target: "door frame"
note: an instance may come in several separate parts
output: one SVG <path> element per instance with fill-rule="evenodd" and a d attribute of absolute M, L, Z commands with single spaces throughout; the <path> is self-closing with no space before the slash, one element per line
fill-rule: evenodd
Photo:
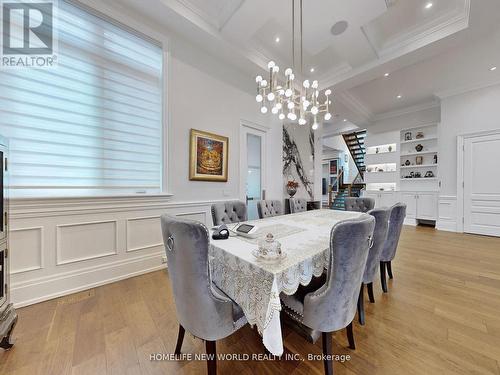
<path fill-rule="evenodd" d="M 240 151 L 239 160 L 239 197 L 241 201 L 246 203 L 246 177 L 244 171 L 246 170 L 247 146 L 245 135 L 247 130 L 252 130 L 264 133 L 264 135 L 261 152 L 262 162 L 261 168 L 262 172 L 261 179 L 261 190 L 267 190 L 267 177 L 268 172 L 267 153 L 268 141 L 267 143 L 268 134 L 271 128 L 246 120 L 242 119 L 240 120 L 239 135 L 240 140 L 239 147 Z"/>
<path fill-rule="evenodd" d="M 464 183 L 465 185 L 464 176 L 465 176 L 464 171 L 465 145 L 465 140 L 471 138 L 481 137 L 491 135 L 500 135 L 500 130 L 496 129 L 496 130 L 483 131 L 479 132 L 462 134 L 457 136 L 457 181 L 456 179 L 457 187 L 457 232 L 464 233 L 465 222 L 464 211 L 464 198 L 465 200 L 464 191 Z"/>

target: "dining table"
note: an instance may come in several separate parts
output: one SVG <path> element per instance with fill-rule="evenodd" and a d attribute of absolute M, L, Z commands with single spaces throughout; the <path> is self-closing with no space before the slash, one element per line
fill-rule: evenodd
<path fill-rule="evenodd" d="M 212 282 L 241 307 L 249 324 L 256 326 L 266 348 L 272 355 L 279 356 L 283 355 L 283 341 L 280 317 L 281 306 L 280 297 L 281 292 L 292 296 L 300 286 L 309 284 L 314 276 L 318 277 L 328 268 L 330 259 L 330 236 L 333 226 L 340 221 L 357 218 L 365 214 L 357 212 L 320 209 L 244 222 L 257 226 L 257 230 L 252 239 L 238 235 L 224 240 L 210 240 L 209 255 L 209 265 Z M 260 241 L 270 233 L 280 243 L 283 255 L 280 259 L 270 262 L 254 255 Z M 233 229 L 229 223 L 229 229 Z"/>

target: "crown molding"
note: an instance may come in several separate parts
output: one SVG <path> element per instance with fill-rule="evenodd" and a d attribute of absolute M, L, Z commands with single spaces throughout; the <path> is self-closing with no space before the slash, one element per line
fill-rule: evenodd
<path fill-rule="evenodd" d="M 350 110 L 357 114 L 364 120 L 368 122 L 373 116 L 373 114 L 368 107 L 363 104 L 362 101 L 353 94 L 347 91 L 342 92 L 336 95 L 336 99 Z"/>
<path fill-rule="evenodd" d="M 380 56 L 391 55 L 399 51 L 412 51 L 461 31 L 469 26 L 470 8 L 470 0 L 464 0 L 464 6 L 460 11 L 454 10 L 442 15 L 438 20 L 414 27 L 413 29 L 392 38 L 383 44 L 381 48 L 377 51 Z"/>
<path fill-rule="evenodd" d="M 187 10 L 196 15 L 198 19 L 200 19 L 216 28 L 220 31 L 227 23 L 241 6 L 245 0 L 240 0 L 235 4 L 228 3 L 228 5 L 223 8 L 219 15 L 219 19 L 213 19 L 211 16 L 188 0 L 174 0 Z M 193 22 L 191 18 L 190 21 Z"/>
<path fill-rule="evenodd" d="M 500 79 L 495 80 L 488 80 L 477 83 L 462 86 L 458 88 L 447 90 L 445 90 L 435 93 L 436 96 L 442 100 L 454 96 L 459 95 L 478 90 L 486 88 L 497 85 L 500 85 Z"/>
<path fill-rule="evenodd" d="M 345 72 L 341 71 L 336 74 L 324 78 L 323 83 L 325 87 L 330 87 L 338 84 L 343 81 L 347 80 L 367 72 L 389 62 L 426 46 L 460 31 L 469 26 L 470 10 L 470 0 L 464 0 L 464 6 L 459 12 L 455 11 L 449 12 L 441 17 L 442 22 L 431 27 L 429 23 L 425 25 L 414 28 L 413 30 L 393 38 L 384 44 L 381 48 L 377 48 L 375 44 L 369 37 L 367 32 L 364 32 L 367 41 L 378 58 L 358 67 L 353 68 Z"/>
<path fill-rule="evenodd" d="M 374 115 L 371 119 L 373 122 L 401 116 L 430 109 L 435 108 L 440 106 L 440 100 L 432 100 L 432 101 L 416 105 L 410 106 L 400 109 Z"/>

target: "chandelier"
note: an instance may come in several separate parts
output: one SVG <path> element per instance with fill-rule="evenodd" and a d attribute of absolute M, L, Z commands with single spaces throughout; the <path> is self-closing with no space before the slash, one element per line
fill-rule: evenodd
<path fill-rule="evenodd" d="M 280 120 L 285 120 L 285 117 L 292 122 L 296 122 L 300 125 L 305 125 L 312 119 L 312 129 L 315 130 L 319 127 L 318 120 L 321 116 L 326 121 L 330 120 L 332 116 L 330 112 L 331 101 L 330 96 L 332 93 L 330 89 L 324 90 L 324 100 L 320 102 L 320 94 L 318 81 L 314 80 L 311 82 L 307 79 L 303 81 L 301 85 L 296 80 L 292 68 L 288 68 L 284 71 L 285 81 L 280 83 L 278 77 L 280 69 L 273 60 L 268 63 L 269 75 L 268 81 L 259 75 L 255 79 L 257 86 L 257 90 L 256 101 L 261 105 L 260 109 L 261 113 L 266 114 L 270 109 L 272 114 L 277 115 Z M 295 0 L 292 0 L 292 64 L 295 69 Z M 302 40 L 302 0 L 300 0 L 300 73 L 302 74 L 303 61 Z"/>

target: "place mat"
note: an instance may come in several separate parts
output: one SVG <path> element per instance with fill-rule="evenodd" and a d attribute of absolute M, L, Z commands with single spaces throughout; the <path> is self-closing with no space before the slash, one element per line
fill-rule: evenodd
<path fill-rule="evenodd" d="M 257 230 L 255 238 L 249 238 L 241 236 L 238 236 L 238 238 L 249 243 L 253 244 L 257 244 L 259 240 L 264 239 L 268 233 L 273 234 L 274 238 L 278 239 L 282 238 L 305 231 L 306 229 L 289 225 L 279 223 L 277 224 L 273 224 L 265 226 L 259 226 Z"/>

